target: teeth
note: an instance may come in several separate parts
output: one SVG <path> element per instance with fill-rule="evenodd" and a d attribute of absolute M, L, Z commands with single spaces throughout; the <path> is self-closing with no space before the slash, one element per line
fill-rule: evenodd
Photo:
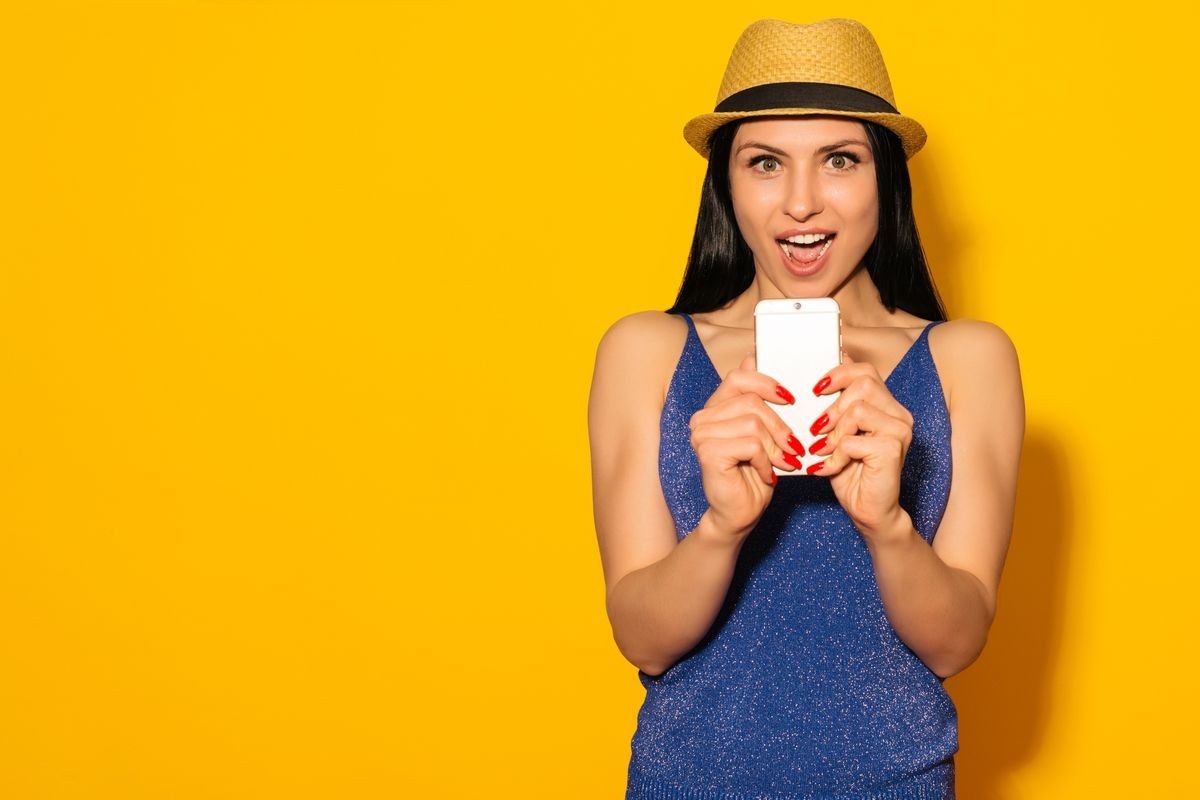
<path fill-rule="evenodd" d="M 792 255 L 792 246 L 790 240 L 782 240 L 780 243 L 781 247 L 784 251 L 787 258 L 791 259 Z M 827 239 L 821 249 L 817 257 L 818 260 L 828 249 L 832 242 L 832 239 Z M 814 262 L 817 259 L 813 259 Z"/>
<path fill-rule="evenodd" d="M 826 239 L 827 235 L 825 234 L 805 234 L 803 235 L 798 235 L 786 238 L 786 241 L 796 244 L 812 244 Z"/>

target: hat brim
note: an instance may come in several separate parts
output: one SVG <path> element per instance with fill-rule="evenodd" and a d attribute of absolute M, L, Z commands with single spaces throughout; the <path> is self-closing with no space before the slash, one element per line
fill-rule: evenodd
<path fill-rule="evenodd" d="M 734 120 L 754 117 L 777 116 L 838 116 L 872 121 L 885 127 L 897 134 L 901 140 L 907 160 L 912 158 L 925 144 L 927 135 L 923 127 L 913 119 L 900 114 L 848 111 L 807 108 L 787 108 L 713 113 L 708 113 L 695 117 L 686 124 L 683 131 L 685 140 L 702 156 L 707 158 L 709 153 L 709 139 L 713 132 L 723 125 Z"/>

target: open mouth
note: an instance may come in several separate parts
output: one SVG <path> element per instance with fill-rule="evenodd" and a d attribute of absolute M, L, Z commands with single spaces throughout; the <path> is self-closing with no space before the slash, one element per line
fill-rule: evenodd
<path fill-rule="evenodd" d="M 803 234 L 777 240 L 786 258 L 795 263 L 804 265 L 813 264 L 823 256 L 835 238 L 836 234 Z"/>

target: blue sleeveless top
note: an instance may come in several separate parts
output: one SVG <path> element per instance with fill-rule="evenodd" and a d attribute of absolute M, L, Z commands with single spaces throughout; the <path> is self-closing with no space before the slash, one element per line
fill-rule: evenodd
<path fill-rule="evenodd" d="M 903 798 L 952 798 L 957 732 L 956 710 L 940 679 L 902 642 L 886 617 L 867 546 L 836 499 L 827 478 L 782 476 L 759 523 L 744 542 L 726 599 L 709 632 L 687 655 L 658 677 L 638 672 L 646 692 L 632 744 L 626 800 L 888 800 Z M 886 380 L 887 388 L 914 416 L 913 437 L 902 472 L 901 504 L 923 537 L 931 542 L 945 510 L 951 479 L 950 423 L 940 380 L 928 347 L 928 332 L 929 324 Z M 661 413 L 659 470 L 663 491 L 680 540 L 695 528 L 707 506 L 687 423 L 722 381 L 685 314 L 689 331 Z"/>

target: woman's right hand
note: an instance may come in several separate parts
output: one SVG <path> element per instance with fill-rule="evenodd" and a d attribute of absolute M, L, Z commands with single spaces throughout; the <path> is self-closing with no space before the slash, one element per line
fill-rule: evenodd
<path fill-rule="evenodd" d="M 729 373 L 701 410 L 690 419 L 691 445 L 700 463 L 702 482 L 714 527 L 736 539 L 744 538 L 758 521 L 770 500 L 777 480 L 771 466 L 791 471 L 800 467 L 801 445 L 786 425 L 766 403 L 784 405 L 795 401 L 790 392 L 772 379 L 756 371 L 755 355 L 751 352 L 738 368 Z"/>

